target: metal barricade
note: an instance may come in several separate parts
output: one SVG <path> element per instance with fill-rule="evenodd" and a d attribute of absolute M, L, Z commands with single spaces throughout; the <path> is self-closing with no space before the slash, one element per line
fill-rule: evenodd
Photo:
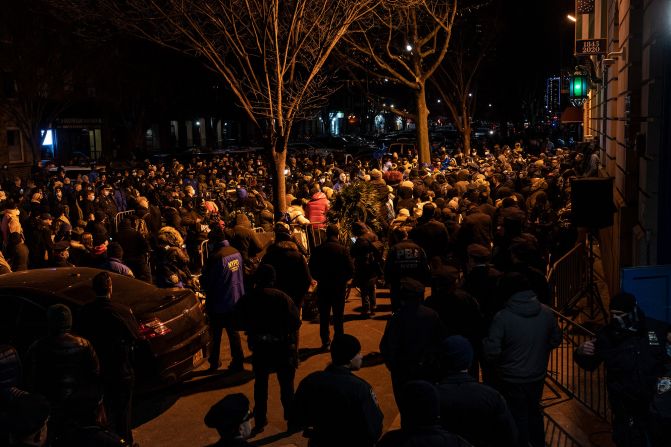
<path fill-rule="evenodd" d="M 581 343 L 593 339 L 596 335 L 574 321 L 558 312 L 553 310 L 557 317 L 559 326 L 562 332 L 562 342 L 560 346 L 551 352 L 547 370 L 548 377 L 567 394 L 584 405 L 596 415 L 606 421 L 610 421 L 611 415 L 607 394 L 605 378 L 605 369 L 602 364 L 594 371 L 587 371 L 577 365 L 574 361 L 574 351 Z"/>
<path fill-rule="evenodd" d="M 582 294 L 586 288 L 588 279 L 587 274 L 587 263 L 586 252 L 584 244 L 578 244 L 556 262 L 552 266 L 548 275 L 548 279 L 553 307 L 561 312 L 565 312 Z"/>
<path fill-rule="evenodd" d="M 308 244 L 311 250 L 320 245 L 326 240 L 326 223 L 311 223 L 306 226 L 307 234 Z"/>
<path fill-rule="evenodd" d="M 201 263 L 201 266 L 205 266 L 205 263 L 209 255 L 209 249 L 208 244 L 209 240 L 205 239 L 200 243 L 199 247 L 199 251 Z"/>
<path fill-rule="evenodd" d="M 119 223 L 122 221 L 125 216 L 129 216 L 130 215 L 135 214 L 135 210 L 130 210 L 126 211 L 119 212 L 115 215 L 114 220 L 114 226 L 115 232 L 118 232 Z"/>

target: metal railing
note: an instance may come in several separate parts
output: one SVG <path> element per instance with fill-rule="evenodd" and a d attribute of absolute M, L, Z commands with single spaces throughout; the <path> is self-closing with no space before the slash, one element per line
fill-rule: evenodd
<path fill-rule="evenodd" d="M 580 442 L 564 429 L 554 418 L 547 414 L 544 414 L 545 441 L 548 446 L 557 447 L 583 447 L 583 444 Z"/>
<path fill-rule="evenodd" d="M 595 334 L 574 321 L 558 312 L 553 310 L 557 317 L 559 326 L 562 332 L 562 342 L 560 346 L 551 352 L 547 370 L 548 377 L 567 394 L 581 403 L 599 417 L 606 421 L 610 421 L 611 415 L 608 399 L 605 377 L 605 370 L 603 364 L 593 371 L 587 371 L 577 365 L 574 361 L 574 350 L 584 342 L 595 338 Z"/>
<path fill-rule="evenodd" d="M 556 262 L 552 266 L 548 274 L 548 282 L 551 294 L 551 300 L 553 307 L 561 312 L 566 312 L 580 297 L 586 289 L 588 279 L 587 270 L 587 261 L 586 252 L 584 244 L 578 244 Z"/>
<path fill-rule="evenodd" d="M 126 211 L 119 212 L 115 215 L 114 220 L 114 228 L 115 232 L 118 232 L 119 223 L 125 218 L 125 216 L 133 215 L 135 214 L 135 210 L 130 210 Z"/>

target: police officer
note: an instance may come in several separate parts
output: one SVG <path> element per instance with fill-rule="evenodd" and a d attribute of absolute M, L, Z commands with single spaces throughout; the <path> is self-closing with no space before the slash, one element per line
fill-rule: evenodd
<path fill-rule="evenodd" d="M 298 387 L 295 398 L 294 413 L 289 427 L 305 430 L 305 435 L 309 437 L 311 447 L 333 447 L 346 445 L 352 447 L 366 447 L 373 446 L 381 434 L 383 415 L 378 405 L 375 394 L 369 383 L 351 373 L 361 368 L 362 359 L 360 342 L 354 337 L 345 333 L 335 337 L 331 345 L 331 354 L 332 362 L 325 370 L 312 373 L 302 380 Z"/>
<path fill-rule="evenodd" d="M 70 242 L 65 240 L 57 242 L 53 246 L 53 257 L 49 261 L 50 267 L 74 267 L 74 265 L 68 261 L 69 257 Z"/>
<path fill-rule="evenodd" d="M 400 241 L 389 248 L 385 265 L 384 272 L 385 279 L 390 285 L 390 292 L 392 307 L 395 311 L 400 308 L 401 302 L 399 296 L 402 278 L 409 277 L 426 284 L 429 280 L 429 267 L 427 257 L 423 249 L 417 244 L 408 238 L 407 232 L 401 228 L 395 228 L 392 237 L 396 240 Z"/>
<path fill-rule="evenodd" d="M 204 421 L 207 427 L 216 429 L 221 439 L 216 443 L 208 447 L 243 447 L 251 445 L 244 441 L 251 435 L 251 428 L 249 422 L 251 415 L 248 398 L 242 392 L 228 395 L 212 406 L 206 415 Z"/>
<path fill-rule="evenodd" d="M 653 319 L 646 318 L 637 304 L 634 296 L 627 293 L 621 293 L 612 297 L 610 304 L 610 323 L 598 333 L 596 339 L 583 342 L 575 352 L 574 359 L 579 366 L 590 371 L 594 370 L 603 362 L 606 369 L 606 381 L 610 405 L 613 415 L 613 440 L 618 447 L 630 447 L 647 446 L 651 435 L 650 412 L 650 404 L 655 393 L 657 377 L 663 372 L 665 351 L 666 325 Z M 660 445 L 653 442 L 652 446 Z"/>

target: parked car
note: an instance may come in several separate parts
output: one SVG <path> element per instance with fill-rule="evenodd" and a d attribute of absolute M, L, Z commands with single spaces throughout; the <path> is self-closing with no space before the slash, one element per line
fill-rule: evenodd
<path fill-rule="evenodd" d="M 113 301 L 129 307 L 139 322 L 143 339 L 137 341 L 134 358 L 138 387 L 144 389 L 153 388 L 182 380 L 206 358 L 210 342 L 210 336 L 200 302 L 189 289 L 160 289 L 148 283 L 110 272 L 113 283 Z M 95 297 L 91 284 L 92 278 L 102 270 L 90 268 L 72 267 L 29 270 L 0 276 L 0 343 L 8 343 L 16 347 L 20 354 L 24 354 L 30 345 L 37 339 L 47 334 L 46 310 L 49 306 L 59 303 L 69 306 L 73 313 L 74 332 L 76 332 L 81 308 Z"/>

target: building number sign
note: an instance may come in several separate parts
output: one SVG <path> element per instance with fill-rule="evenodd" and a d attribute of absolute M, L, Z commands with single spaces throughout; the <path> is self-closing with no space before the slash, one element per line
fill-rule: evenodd
<path fill-rule="evenodd" d="M 589 39 L 585 40 L 576 40 L 576 55 L 600 55 L 606 53 L 606 39 Z"/>

